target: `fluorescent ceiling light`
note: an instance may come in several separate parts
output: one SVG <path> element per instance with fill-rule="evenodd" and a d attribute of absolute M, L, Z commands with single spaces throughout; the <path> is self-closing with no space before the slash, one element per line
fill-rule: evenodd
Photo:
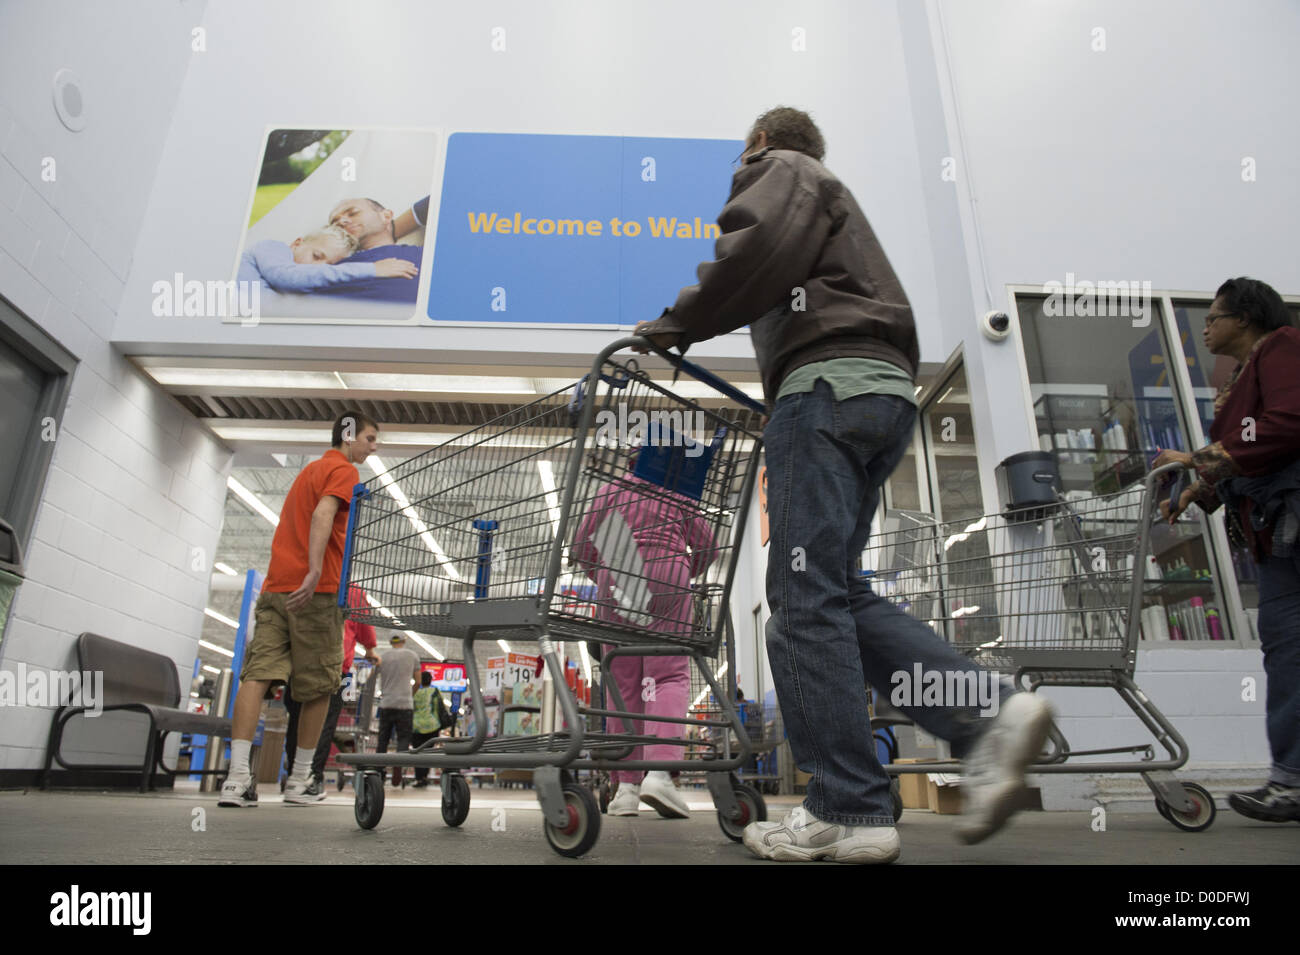
<path fill-rule="evenodd" d="M 706 686 L 701 693 L 694 701 L 691 705 L 692 707 L 697 706 L 706 698 L 711 691 L 710 687 Z M 725 673 L 727 669 L 728 664 L 724 661 L 722 665 L 715 675 L 715 680 L 720 680 Z"/>
<path fill-rule="evenodd" d="M 203 670 L 219 675 L 221 673 L 220 669 L 204 664 L 202 667 Z M 196 693 L 191 695 L 197 695 Z"/>
<path fill-rule="evenodd" d="M 731 401 L 728 397 L 704 382 L 682 379 L 674 383 L 669 379 L 651 379 L 658 385 L 676 396 L 693 399 L 710 398 L 726 401 Z M 755 383 L 730 383 L 735 388 L 747 396 L 761 401 L 764 397 L 761 384 Z"/>
<path fill-rule="evenodd" d="M 412 507 L 409 499 L 389 473 L 383 461 L 374 455 L 367 457 L 366 463 L 379 478 L 385 488 L 398 504 L 420 538 L 433 553 L 444 570 L 457 582 L 463 579 L 439 544 L 430 533 L 427 526 Z"/>
<path fill-rule="evenodd" d="M 548 460 L 538 460 L 537 466 L 547 506 L 555 535 L 559 536 L 560 524 L 560 512 L 552 462 Z"/>
<path fill-rule="evenodd" d="M 234 658 L 234 652 L 226 648 L 217 645 L 205 640 L 200 639 L 198 642 L 199 646 L 231 658 Z M 220 616 L 209 610 L 206 612 L 215 616 Z M 225 622 L 225 618 L 220 618 Z"/>
<path fill-rule="evenodd" d="M 279 521 L 279 516 L 269 508 L 254 494 L 231 475 L 227 482 L 228 488 L 232 491 L 252 509 L 273 525 L 278 527 Z"/>
<path fill-rule="evenodd" d="M 586 683 L 590 685 L 592 681 L 591 676 L 591 664 L 589 655 L 585 641 L 580 641 L 579 646 L 582 665 L 584 670 Z"/>
<path fill-rule="evenodd" d="M 432 655 L 439 661 L 445 659 L 443 655 L 433 648 L 416 633 L 410 629 L 402 631 Z M 391 620 L 397 621 L 396 615 L 378 601 L 366 593 L 365 597 L 369 604 L 382 615 Z"/>
<path fill-rule="evenodd" d="M 237 621 L 225 616 L 210 608 L 205 608 L 204 613 L 208 616 L 236 630 L 239 625 Z M 233 653 L 230 654 L 233 658 Z"/>
<path fill-rule="evenodd" d="M 430 645 L 419 635 L 413 631 L 405 629 L 404 633 L 410 638 L 438 660 L 441 661 L 446 658 Z"/>
<path fill-rule="evenodd" d="M 228 565 L 222 562 L 214 562 L 214 569 L 215 569 L 223 574 L 233 576 L 238 576 L 237 572 Z"/>
<path fill-rule="evenodd" d="M 227 387 L 240 389 L 255 388 L 330 390 L 337 390 L 340 384 L 331 371 L 297 371 L 258 369 L 175 367 L 146 367 L 146 371 L 161 385 L 216 388 Z"/>
<path fill-rule="evenodd" d="M 218 388 L 334 391 L 341 390 L 399 391 L 416 393 L 487 394 L 537 395 L 539 385 L 546 386 L 555 383 L 545 394 L 574 384 L 570 379 L 538 379 L 510 376 L 485 376 L 384 373 L 360 373 L 252 368 L 210 368 L 175 366 L 146 366 L 145 370 L 161 385 L 177 387 Z"/>

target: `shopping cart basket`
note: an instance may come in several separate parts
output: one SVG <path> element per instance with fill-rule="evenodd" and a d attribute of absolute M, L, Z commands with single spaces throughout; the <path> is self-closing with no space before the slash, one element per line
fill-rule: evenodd
<path fill-rule="evenodd" d="M 1059 496 L 1055 504 L 944 525 L 910 511 L 888 514 L 885 532 L 871 539 L 863 556 L 863 569 L 874 591 L 922 621 L 979 664 L 1014 678 L 1018 686 L 1031 691 L 1043 686 L 1110 688 L 1120 695 L 1168 755 L 1156 760 L 1152 743 L 1092 750 L 1072 750 L 1057 726 L 1050 731 L 1051 750 L 1030 767 L 1030 773 L 1140 773 L 1152 791 L 1159 812 L 1175 826 L 1188 831 L 1202 831 L 1212 825 L 1216 812 L 1212 796 L 1202 786 L 1177 781 L 1171 773 L 1186 763 L 1189 749 L 1181 736 L 1133 680 L 1150 529 L 1158 516 L 1157 481 L 1180 464 L 1154 469 L 1143 484 L 1112 494 L 1071 501 Z M 960 763 L 932 763 L 887 766 L 889 773 L 958 771 Z M 1090 758 L 1125 753 L 1140 757 L 1126 761 L 1100 761 Z M 905 720 L 893 711 L 882 722 L 895 725 Z"/>
<path fill-rule="evenodd" d="M 595 796 L 574 776 L 577 770 L 709 770 L 707 780 L 724 833 L 738 841 L 746 824 L 766 817 L 762 797 L 733 774 L 749 756 L 748 740 L 734 707 L 735 671 L 731 641 L 725 639 L 727 606 L 761 451 L 761 438 L 743 425 L 764 408 L 732 386 L 674 355 L 652 350 L 746 411 L 702 407 L 650 378 L 634 359 L 614 360 L 615 352 L 631 346 L 650 347 L 645 339 L 629 336 L 604 348 L 583 380 L 512 411 L 357 485 L 349 515 L 340 596 L 357 586 L 367 592 L 370 607 L 345 609 L 354 620 L 463 640 L 469 685 L 482 687 L 472 644 L 482 639 L 536 641 L 545 669 L 538 734 L 491 736 L 481 692 L 472 692 L 475 734 L 468 738 L 436 738 L 411 753 L 339 757 L 359 768 L 355 807 L 358 824 L 371 829 L 383 814 L 382 768 L 398 766 L 441 768 L 443 821 L 458 826 L 469 814 L 469 788 L 460 770 L 473 767 L 532 769 L 548 842 L 562 855 L 581 856 L 598 838 L 600 815 Z M 579 707 L 565 677 L 565 640 L 603 667 L 618 656 L 687 656 L 722 705 L 712 729 L 732 728 L 740 743 L 731 748 L 686 733 L 690 718 L 653 717 L 655 722 L 682 724 L 682 737 L 667 740 L 633 732 L 635 718 L 605 669 L 600 682 L 610 706 Z M 627 507 L 640 508 L 640 531 L 688 517 L 691 573 L 674 572 L 683 555 L 644 554 L 625 517 Z M 627 759 L 635 747 L 650 743 L 681 747 L 681 760 Z M 578 603 L 571 596 L 592 577 L 607 596 Z"/>

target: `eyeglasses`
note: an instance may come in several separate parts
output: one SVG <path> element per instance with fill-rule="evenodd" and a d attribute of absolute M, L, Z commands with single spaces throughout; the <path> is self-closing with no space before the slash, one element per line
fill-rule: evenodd
<path fill-rule="evenodd" d="M 1218 319 L 1234 317 L 1232 313 L 1224 313 L 1217 315 L 1207 315 L 1205 322 L 1205 326 L 1208 330 Z"/>

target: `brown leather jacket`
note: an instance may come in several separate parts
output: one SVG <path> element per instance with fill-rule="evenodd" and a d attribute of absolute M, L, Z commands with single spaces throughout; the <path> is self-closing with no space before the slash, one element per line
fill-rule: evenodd
<path fill-rule="evenodd" d="M 675 304 L 645 330 L 647 334 L 678 333 L 682 352 L 691 344 L 749 325 L 767 401 L 770 407 L 785 376 L 801 365 L 836 357 L 864 357 L 889 361 L 916 377 L 919 351 L 912 312 L 904 292 L 866 218 L 847 188 L 817 160 L 799 152 L 767 148 L 749 157 L 734 177 L 731 194 L 718 219 L 722 234 L 715 246 L 716 260 L 697 267 L 699 284 L 682 289 Z"/>

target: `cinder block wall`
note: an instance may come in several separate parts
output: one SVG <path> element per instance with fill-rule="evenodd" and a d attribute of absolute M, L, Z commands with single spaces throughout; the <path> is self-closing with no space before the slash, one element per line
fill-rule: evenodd
<path fill-rule="evenodd" d="M 148 196 L 189 58 L 186 24 L 203 14 L 202 4 L 172 11 L 114 52 L 105 49 L 92 22 L 70 31 L 57 29 L 55 4 L 9 7 L 0 23 L 28 39 L 2 69 L 31 77 L 23 84 L 5 82 L 0 99 L 0 294 L 79 359 L 31 540 L 26 542 L 26 579 L 15 601 L 0 657 L 3 668 L 74 668 L 76 635 L 91 630 L 173 658 L 187 695 L 222 517 L 231 454 L 219 440 L 112 348 L 110 341 Z M 53 708 L 8 707 L 0 720 L 0 771 L 40 767 Z M 61 128 L 47 96 L 34 93 L 61 65 L 76 68 L 86 81 L 87 129 L 75 134 Z M 109 763 L 142 751 L 142 736 L 104 718 L 75 739 L 75 749 Z M 54 159 L 55 179 L 42 178 L 47 156 Z"/>

